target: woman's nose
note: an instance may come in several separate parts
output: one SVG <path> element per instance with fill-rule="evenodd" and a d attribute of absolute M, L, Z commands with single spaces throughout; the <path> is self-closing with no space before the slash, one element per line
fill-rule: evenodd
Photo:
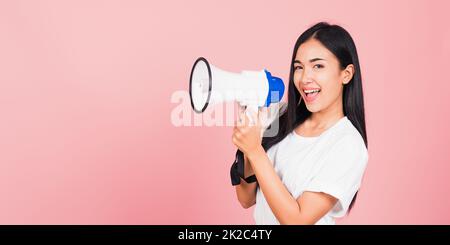
<path fill-rule="evenodd" d="M 310 72 L 306 70 L 304 70 L 300 80 L 302 82 L 300 83 L 306 84 L 311 83 L 313 80 Z"/>

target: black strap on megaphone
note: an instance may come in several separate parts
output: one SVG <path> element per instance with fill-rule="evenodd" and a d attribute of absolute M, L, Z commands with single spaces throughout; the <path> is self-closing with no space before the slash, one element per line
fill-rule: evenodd
<path fill-rule="evenodd" d="M 239 185 L 241 181 L 241 178 L 247 182 L 248 183 L 256 182 L 257 180 L 255 175 L 250 176 L 246 178 L 245 179 L 244 172 L 245 162 L 244 157 L 244 153 L 239 150 L 237 150 L 235 160 L 231 167 L 230 172 L 231 181 L 233 186 Z"/>

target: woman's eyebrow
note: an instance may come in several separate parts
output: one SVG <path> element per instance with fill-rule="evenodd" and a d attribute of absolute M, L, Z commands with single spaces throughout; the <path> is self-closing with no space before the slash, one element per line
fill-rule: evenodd
<path fill-rule="evenodd" d="M 310 63 L 321 60 L 326 60 L 322 58 L 313 58 L 315 59 L 311 59 L 310 62 Z"/>
<path fill-rule="evenodd" d="M 321 58 L 312 58 L 314 59 L 310 59 L 309 62 L 311 63 L 316 61 L 323 60 L 325 61 L 325 59 Z M 299 60 L 295 60 L 294 63 L 294 64 L 297 63 L 302 64 Z"/>

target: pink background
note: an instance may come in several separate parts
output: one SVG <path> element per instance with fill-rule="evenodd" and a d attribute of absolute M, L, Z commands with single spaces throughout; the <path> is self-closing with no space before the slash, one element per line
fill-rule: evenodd
<path fill-rule="evenodd" d="M 450 224 L 450 119 L 450 81 L 448 74 L 450 53 L 449 4 L 445 1 L 274 1 L 270 2 L 254 1 L 123 1 L 14 1 L 0 0 L 0 224 L 253 224 L 252 211 L 240 208 L 229 178 L 229 167 L 234 158 L 230 127 L 173 127 L 169 114 L 178 104 L 170 102 L 172 92 L 188 89 L 188 78 L 193 61 L 199 56 L 205 56 L 216 66 L 232 71 L 266 68 L 287 81 L 292 49 L 298 35 L 311 25 L 323 20 L 342 25 L 352 34 L 358 47 L 364 80 L 370 160 L 357 203 L 351 214 L 337 223 L 342 224 Z"/>

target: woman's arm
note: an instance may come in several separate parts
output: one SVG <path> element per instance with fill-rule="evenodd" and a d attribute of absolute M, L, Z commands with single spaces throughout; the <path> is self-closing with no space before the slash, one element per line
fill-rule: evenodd
<path fill-rule="evenodd" d="M 257 178 L 259 187 L 262 191 L 272 211 L 280 224 L 314 224 L 328 212 L 333 208 L 337 201 L 336 197 L 320 192 L 304 192 L 296 200 L 291 194 L 284 185 L 274 169 L 265 151 L 261 145 L 261 123 L 256 114 L 252 113 L 253 121 L 258 123 L 251 125 L 245 114 L 241 113 L 239 122 L 234 126 L 232 141 L 244 154 L 247 158 Z"/>
<path fill-rule="evenodd" d="M 258 181 L 258 183 L 272 211 L 280 224 L 314 224 L 329 211 L 331 210 L 337 201 L 336 197 L 320 192 L 305 192 L 296 200 L 290 193 L 281 181 L 279 177 L 276 173 L 266 153 L 262 147 L 260 147 L 247 154 L 250 163 Z"/>
<path fill-rule="evenodd" d="M 256 194 L 257 182 L 249 183 L 243 180 L 241 180 L 240 184 L 236 186 L 236 191 L 237 197 L 243 208 L 249 208 L 255 204 L 256 202 Z M 249 162 L 247 157 L 244 155 L 244 177 L 246 178 L 249 176 L 254 175 L 254 172 Z"/>

